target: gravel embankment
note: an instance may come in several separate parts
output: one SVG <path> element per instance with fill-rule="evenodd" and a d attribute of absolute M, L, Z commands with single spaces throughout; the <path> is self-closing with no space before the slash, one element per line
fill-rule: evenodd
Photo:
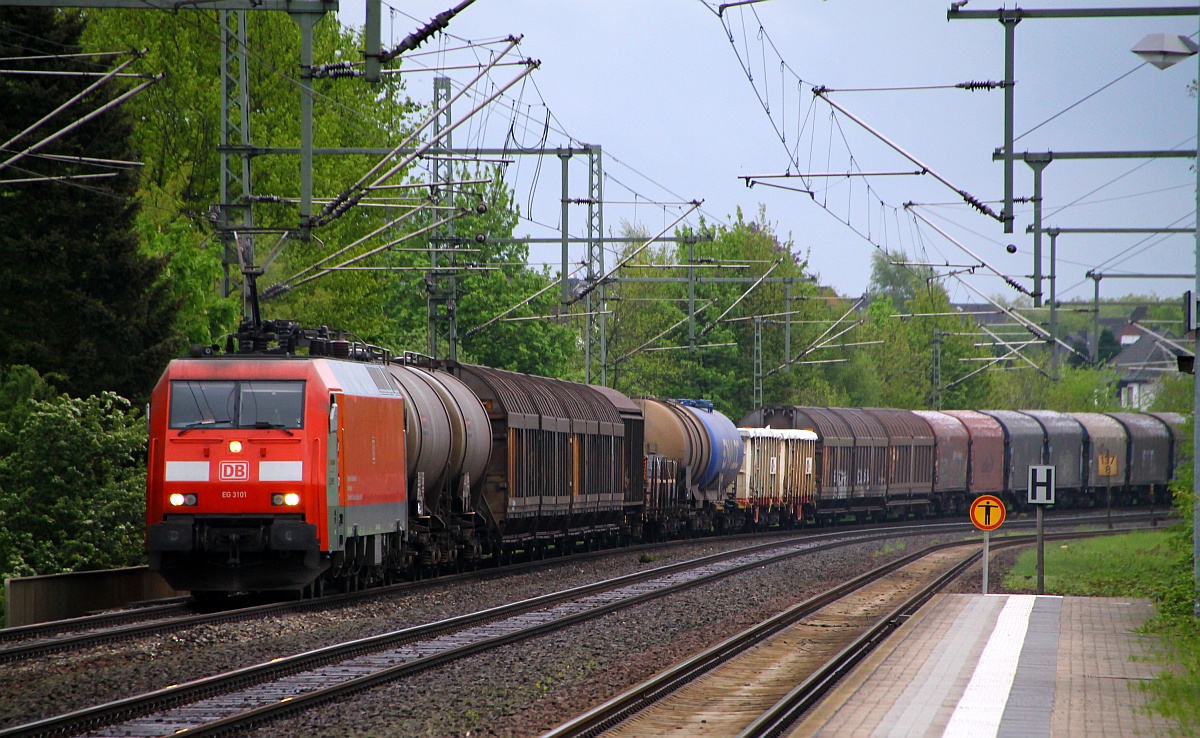
<path fill-rule="evenodd" d="M 909 540 L 903 548 L 887 543 L 863 544 L 764 567 L 753 572 L 610 615 L 562 634 L 518 644 L 358 696 L 304 716 L 266 726 L 257 734 L 311 736 L 530 735 L 561 722 L 670 665 L 838 582 L 935 540 L 929 537 Z M 11 726 L 283 656 L 458 615 L 679 560 L 747 545 L 718 539 L 657 553 L 654 562 L 643 562 L 635 552 L 584 562 L 566 561 L 545 570 L 470 582 L 346 608 L 188 630 L 5 666 L 6 680 L 0 680 L 0 728 Z M 978 591 L 977 575 L 965 591 Z"/>
<path fill-rule="evenodd" d="M 828 587 L 931 542 L 932 538 L 910 539 L 902 551 L 885 543 L 864 544 L 777 564 L 613 614 L 549 637 L 514 645 L 349 698 L 296 717 L 275 722 L 259 730 L 254 736 L 525 736 L 536 735 L 612 697 L 664 669 Z"/>
<path fill-rule="evenodd" d="M 211 675 L 338 643 L 426 623 L 686 559 L 751 545 L 747 542 L 716 539 L 654 552 L 655 561 L 643 564 L 638 553 L 620 552 L 608 557 L 583 561 L 567 559 L 533 573 L 498 574 L 485 580 L 454 583 L 430 590 L 347 607 L 244 622 L 196 627 L 172 633 L 98 646 L 83 651 L 3 665 L 6 679 L 0 680 L 0 729 Z"/>

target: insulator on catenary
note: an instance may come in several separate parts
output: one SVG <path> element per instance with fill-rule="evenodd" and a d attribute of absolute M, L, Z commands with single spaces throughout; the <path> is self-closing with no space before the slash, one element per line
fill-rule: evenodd
<path fill-rule="evenodd" d="M 994 81 L 972 81 L 956 84 L 955 88 L 964 89 L 969 91 L 982 90 L 987 90 L 1006 87 L 1006 83 L 1002 81 L 998 82 Z"/>
<path fill-rule="evenodd" d="M 363 76 L 364 72 L 354 68 L 358 63 L 345 61 L 332 63 L 316 66 L 311 69 L 311 77 L 315 79 L 320 79 L 325 78 L 329 79 L 359 77 Z"/>

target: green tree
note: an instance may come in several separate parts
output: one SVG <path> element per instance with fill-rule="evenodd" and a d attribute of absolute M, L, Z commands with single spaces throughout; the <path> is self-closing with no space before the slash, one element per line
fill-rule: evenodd
<path fill-rule="evenodd" d="M 807 381 L 825 376 L 819 367 L 787 364 L 784 313 L 794 312 L 793 353 L 818 337 L 820 331 L 807 322 L 828 316 L 829 309 L 819 297 L 811 276 L 805 274 L 806 260 L 794 252 L 794 243 L 780 239 L 762 208 L 753 222 L 737 211 L 729 227 L 712 227 L 703 221 L 698 229 L 679 229 L 674 246 L 651 247 L 639 254 L 622 272 L 622 277 L 667 277 L 681 280 L 671 283 L 617 282 L 609 291 L 615 299 L 608 355 L 619 364 L 613 370 L 616 387 L 628 393 L 708 399 L 736 421 L 753 407 L 754 316 L 759 316 L 766 402 L 790 401 L 804 387 L 829 385 Z M 688 271 L 695 277 L 695 323 L 688 325 Z M 765 275 L 773 279 L 791 279 L 792 306 L 785 303 L 788 286 L 779 281 L 764 282 L 751 290 L 754 280 Z M 627 225 L 625 236 L 647 235 Z M 733 276 L 744 278 L 741 282 L 718 281 Z M 693 326 L 695 350 L 689 350 Z M 642 246 L 636 240 L 628 249 Z"/>
<path fill-rule="evenodd" d="M 143 564 L 144 497 L 146 440 L 144 422 L 125 400 L 109 392 L 83 399 L 61 396 L 51 400 L 36 400 L 19 428 L 10 428 L 16 435 L 15 449 L 0 460 L 0 564 L 5 576 L 42 574 Z"/>
<path fill-rule="evenodd" d="M 1195 380 L 1194 375 L 1165 373 L 1161 380 L 1161 387 L 1151 405 L 1150 410 L 1157 412 L 1176 412 L 1188 415 L 1192 414 L 1194 402 L 1194 384 Z"/>
<path fill-rule="evenodd" d="M 889 253 L 878 250 L 872 254 L 872 272 L 868 292 L 873 298 L 889 298 L 898 311 L 905 310 L 908 302 L 927 286 L 934 275 L 932 267 L 907 264 L 909 258 L 904 251 L 896 251 Z"/>
<path fill-rule="evenodd" d="M 1111 329 L 1104 328 L 1099 335 L 1097 352 L 1099 363 L 1104 364 L 1110 361 L 1120 353 L 1121 347 Z"/>
<path fill-rule="evenodd" d="M 0 457 L 6 456 L 16 448 L 16 433 L 24 424 L 36 401 L 53 399 L 58 395 L 53 386 L 34 369 L 25 365 L 6 367 L 0 367 Z"/>
<path fill-rule="evenodd" d="M 138 123 L 132 140 L 144 165 L 138 192 L 146 208 L 138 230 L 146 252 L 172 256 L 170 292 L 185 306 L 178 327 L 190 343 L 212 343 L 236 327 L 241 310 L 239 298 L 219 298 L 224 245 L 208 238 L 210 209 L 219 200 L 219 144 L 221 107 L 220 32 L 217 12 L 188 9 L 175 14 L 141 10 L 87 10 L 89 49 L 149 48 L 139 68 L 167 75 L 164 81 L 128 103 Z M 299 142 L 299 31 L 296 23 L 280 11 L 247 13 L 250 136 L 254 146 L 295 147 Z M 385 309 L 391 296 L 410 287 L 401 275 L 384 272 L 339 272 L 262 306 L 266 317 L 288 318 L 345 329 L 372 343 L 409 348 L 402 321 L 392 320 Z M 411 129 L 406 120 L 417 107 L 405 96 L 398 74 L 374 86 L 357 79 L 314 79 L 314 142 L 317 147 L 384 147 L 397 145 Z M 256 260 L 261 264 L 278 245 L 278 254 L 261 282 L 264 287 L 284 280 L 410 209 L 412 204 L 397 202 L 395 210 L 357 208 L 314 232 L 312 241 L 280 240 L 278 235 L 257 235 Z M 292 229 L 297 224 L 298 160 L 294 155 L 257 156 L 253 161 L 252 187 L 261 200 L 253 206 L 256 227 Z M 315 198 L 332 198 L 360 178 L 379 156 L 318 156 L 314 164 Z M 360 57 L 362 39 L 327 17 L 315 28 L 314 55 L 318 64 Z M 348 253 L 347 257 L 380 245 L 383 235 Z M 233 293 L 241 291 L 235 264 Z M 403 235 L 393 228 L 385 237 Z M 394 181 L 406 181 L 402 171 Z"/>
<path fill-rule="evenodd" d="M 81 396 L 109 389 L 137 399 L 146 396 L 179 341 L 172 327 L 177 305 L 159 280 L 165 261 L 141 255 L 133 229 L 136 213 L 134 176 L 124 173 L 112 178 L 92 180 L 87 184 L 59 181 L 40 181 L 5 187 L 0 194 L 0 258 L 6 266 L 0 273 L 0 317 L 5 323 L 5 339 L 0 345 L 0 365 L 26 364 L 43 373 L 61 374 L 60 388 Z M 94 79 L 70 74 L 95 71 L 88 60 L 60 57 L 54 60 L 12 60 L 13 68 L 62 72 L 63 76 L 5 76 L 0 83 L 0 139 L 9 140 L 85 88 Z M 45 158 L 40 155 L 81 156 L 114 160 L 134 159 L 128 143 L 132 125 L 120 109 L 112 110 L 70 132 L 8 169 L 24 176 L 59 176 L 83 173 L 84 165 Z M 13 58 L 80 52 L 81 18 L 46 8 L 5 8 L 0 26 L 0 55 Z M 69 108 L 50 125 L 61 127 L 115 97 L 115 92 L 97 92 Z M 54 129 L 38 131 L 34 141 Z"/>

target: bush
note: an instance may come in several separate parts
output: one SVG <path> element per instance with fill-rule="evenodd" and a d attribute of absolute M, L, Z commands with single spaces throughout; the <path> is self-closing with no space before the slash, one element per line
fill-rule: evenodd
<path fill-rule="evenodd" d="M 60 396 L 52 400 L 34 400 L 19 429 L 8 427 L 9 438 L 15 438 L 13 450 L 0 459 L 0 574 L 14 576 L 121 567 L 144 563 L 143 543 L 146 434 L 143 423 L 127 400 L 108 392 L 83 399 Z"/>

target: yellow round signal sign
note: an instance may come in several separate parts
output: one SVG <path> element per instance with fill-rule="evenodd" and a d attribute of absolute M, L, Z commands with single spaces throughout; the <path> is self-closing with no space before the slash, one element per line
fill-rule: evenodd
<path fill-rule="evenodd" d="M 1004 522 L 1006 515 L 1006 509 L 1004 503 L 994 495 L 982 495 L 973 501 L 970 508 L 970 514 L 971 522 L 979 529 L 985 531 L 995 530 Z"/>

